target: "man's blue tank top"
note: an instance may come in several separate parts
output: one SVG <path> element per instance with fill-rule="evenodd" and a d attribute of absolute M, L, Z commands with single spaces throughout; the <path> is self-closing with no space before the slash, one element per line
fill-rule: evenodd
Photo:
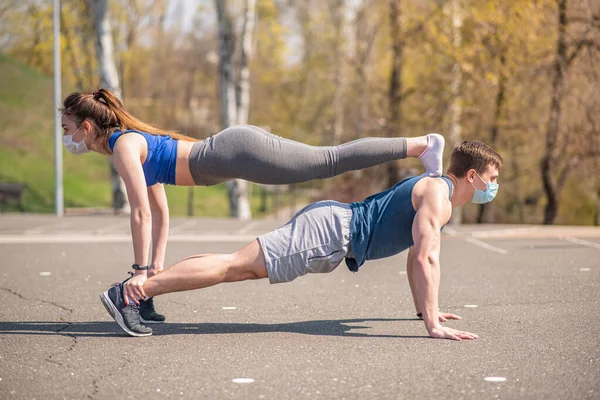
<path fill-rule="evenodd" d="M 351 247 L 355 258 L 346 258 L 346 264 L 351 271 L 356 272 L 365 261 L 388 257 L 399 253 L 413 246 L 412 229 L 413 222 L 416 212 L 412 204 L 412 191 L 417 182 L 427 175 L 407 178 L 385 191 L 369 197 L 362 202 L 356 202 L 349 204 L 352 210 L 351 229 Z M 448 177 L 440 177 L 446 181 L 452 195 L 452 183 Z"/>
<path fill-rule="evenodd" d="M 168 135 L 164 136 L 151 134 L 134 130 L 127 130 L 114 132 L 108 139 L 110 149 L 114 152 L 114 146 L 117 139 L 125 133 L 131 132 L 135 132 L 141 135 L 145 138 L 148 145 L 147 156 L 145 161 L 142 166 L 144 173 L 147 187 L 160 183 L 175 185 L 176 179 L 177 140 L 173 139 Z"/>

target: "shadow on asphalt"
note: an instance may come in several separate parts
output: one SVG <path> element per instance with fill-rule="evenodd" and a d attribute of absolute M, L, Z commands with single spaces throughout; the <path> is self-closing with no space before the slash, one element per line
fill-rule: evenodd
<path fill-rule="evenodd" d="M 303 321 L 298 322 L 275 324 L 241 323 L 176 323 L 152 324 L 154 335 L 203 334 L 233 334 L 256 333 L 270 333 L 283 332 L 313 335 L 379 338 L 425 338 L 429 336 L 410 336 L 379 334 L 370 334 L 362 332 L 351 332 L 352 330 L 373 328 L 363 323 L 374 322 L 422 321 L 416 318 L 396 319 L 376 318 L 372 319 L 354 319 Z M 0 322 L 0 335 L 28 334 L 33 335 L 57 335 L 83 337 L 111 337 L 127 335 L 113 322 L 64 322 L 24 321 L 22 322 Z M 352 325 L 357 323 L 362 325 Z"/>

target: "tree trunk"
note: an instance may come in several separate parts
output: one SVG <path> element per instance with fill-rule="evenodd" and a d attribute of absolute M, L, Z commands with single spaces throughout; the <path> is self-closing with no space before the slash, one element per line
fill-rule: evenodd
<path fill-rule="evenodd" d="M 558 35 L 555 59 L 553 65 L 552 93 L 550 113 L 546 133 L 546 140 L 545 153 L 541 160 L 540 165 L 543 187 L 546 194 L 547 202 L 544 213 L 544 224 L 553 224 L 556 218 L 558 211 L 558 192 L 554 176 L 554 169 L 556 165 L 555 152 L 560 125 L 561 109 L 561 102 L 564 91 L 564 82 L 567 66 L 567 55 L 566 32 L 567 23 L 566 8 L 567 0 L 557 0 L 558 10 Z"/>
<path fill-rule="evenodd" d="M 600 185 L 599 185 L 595 193 L 595 211 L 594 222 L 594 226 L 600 226 Z"/>
<path fill-rule="evenodd" d="M 252 47 L 254 28 L 256 16 L 256 0 L 246 0 L 243 26 L 240 38 L 240 56 L 238 70 L 238 76 L 236 84 L 236 92 L 237 124 L 247 124 L 249 119 L 250 103 L 250 94 L 249 71 L 248 63 L 252 55 Z"/>
<path fill-rule="evenodd" d="M 334 115 L 332 144 L 337 145 L 342 141 L 342 137 L 344 130 L 344 96 L 346 80 L 345 77 L 345 59 L 347 51 L 345 47 L 345 42 L 346 38 L 350 39 L 347 35 L 347 26 L 348 26 L 346 13 L 345 0 L 336 0 L 329 3 L 329 10 L 332 28 L 334 29 L 334 34 L 332 46 L 333 81 L 334 85 L 333 101 L 332 104 Z"/>
<path fill-rule="evenodd" d="M 461 96 L 462 80 L 462 68 L 458 54 L 462 45 L 462 34 L 461 30 L 463 21 L 462 11 L 461 7 L 460 0 L 452 0 L 451 5 L 452 31 L 452 36 L 453 46 L 457 59 L 453 65 L 452 74 L 451 90 L 452 98 L 452 103 L 450 107 L 450 113 L 451 123 L 449 137 L 449 144 L 451 149 L 460 144 L 462 140 L 462 128 L 461 124 L 462 110 L 462 100 Z M 462 208 L 454 208 L 450 221 L 451 224 L 462 224 Z"/>
<path fill-rule="evenodd" d="M 524 200 L 522 194 L 520 177 L 521 177 L 520 165 L 518 155 L 519 155 L 517 149 L 518 145 L 515 140 L 510 140 L 510 156 L 514 179 L 514 183 L 515 199 L 517 203 L 519 219 L 519 223 L 521 224 L 525 223 Z"/>
<path fill-rule="evenodd" d="M 499 81 L 495 104 L 494 120 L 493 121 L 490 134 L 490 145 L 494 148 L 496 147 L 499 131 L 499 126 L 502 115 L 502 111 L 505 99 L 506 83 L 506 59 L 505 50 L 502 48 L 500 56 L 500 62 Z M 494 223 L 493 206 L 493 201 L 485 204 L 481 204 L 479 208 L 479 214 L 477 219 L 477 223 Z"/>
<path fill-rule="evenodd" d="M 75 79 L 76 90 L 83 91 L 85 87 L 82 69 L 79 64 L 73 45 L 70 30 L 65 21 L 64 15 L 64 11 L 61 7 L 60 14 L 60 25 L 62 29 L 65 40 L 65 52 L 69 53 L 71 57 L 71 65 Z"/>
<path fill-rule="evenodd" d="M 215 0 L 218 21 L 219 33 L 218 31 L 219 62 L 218 66 L 220 82 L 219 86 L 221 121 L 221 125 L 223 129 L 235 124 L 237 119 L 236 112 L 236 100 L 234 82 L 233 61 L 233 57 L 235 42 L 231 18 L 226 9 L 226 0 Z"/>
<path fill-rule="evenodd" d="M 98 67 L 100 74 L 100 87 L 110 89 L 116 96 L 121 97 L 120 83 L 114 58 L 113 41 L 107 0 L 90 0 L 96 35 L 96 46 L 98 63 Z M 118 173 L 111 157 L 110 159 L 111 183 L 113 207 L 115 213 L 129 213 L 130 209 L 127 197 L 125 185 Z"/>
<path fill-rule="evenodd" d="M 227 11 L 227 0 L 215 0 L 219 29 L 219 62 L 221 119 L 222 127 L 225 128 L 233 124 L 246 124 L 248 121 L 250 101 L 249 92 L 249 80 L 248 59 L 251 55 L 252 45 L 252 35 L 254 26 L 256 5 L 254 0 L 245 0 L 245 7 L 243 27 L 240 39 L 241 44 L 239 72 L 237 82 L 234 82 L 233 57 L 235 45 L 235 39 L 233 29 L 233 23 Z M 230 216 L 242 220 L 247 220 L 251 218 L 248 182 L 237 179 L 228 183 L 230 211 Z"/>
<path fill-rule="evenodd" d="M 390 31 L 392 42 L 392 65 L 388 97 L 389 105 L 389 120 L 387 126 L 387 137 L 398 137 L 401 123 L 402 83 L 403 48 L 404 44 L 401 35 L 401 19 L 400 0 L 389 0 L 390 20 Z M 391 187 L 398 182 L 398 167 L 396 162 L 393 161 L 388 163 L 387 172 L 387 187 Z"/>

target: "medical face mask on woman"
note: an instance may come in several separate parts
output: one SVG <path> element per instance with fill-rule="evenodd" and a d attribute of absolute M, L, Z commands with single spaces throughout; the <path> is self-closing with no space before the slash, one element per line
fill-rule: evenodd
<path fill-rule="evenodd" d="M 477 204 L 482 204 L 490 202 L 494 199 L 497 193 L 499 185 L 495 183 L 487 182 L 485 191 L 483 191 L 478 189 L 472 184 L 475 189 L 471 202 Z M 485 183 L 481 177 L 476 173 L 476 174 L 483 183 Z"/>
<path fill-rule="evenodd" d="M 62 140 L 63 138 L 63 143 L 67 150 L 71 153 L 77 155 L 86 153 L 90 151 L 84 141 L 77 142 L 73 140 L 73 136 L 81 129 L 81 125 L 73 134 L 69 135 L 63 135 Z"/>

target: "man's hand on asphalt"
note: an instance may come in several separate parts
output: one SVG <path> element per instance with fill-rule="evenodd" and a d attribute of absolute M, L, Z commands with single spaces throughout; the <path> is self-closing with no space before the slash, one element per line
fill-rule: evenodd
<path fill-rule="evenodd" d="M 439 326 L 432 329 L 429 333 L 432 338 L 445 339 L 457 340 L 458 341 L 465 339 L 466 340 L 470 340 L 477 339 L 478 335 L 468 332 L 461 331 L 447 327 Z"/>
<path fill-rule="evenodd" d="M 458 320 L 463 319 L 459 316 L 451 313 L 441 313 L 441 312 L 437 315 L 439 315 L 439 321 L 442 322 L 447 322 L 448 319 Z"/>
<path fill-rule="evenodd" d="M 133 301 L 137 305 L 139 306 L 139 299 L 144 300 L 146 297 L 143 286 L 147 279 L 147 277 L 144 270 L 144 273 L 136 274 L 123 285 L 123 297 L 126 305 L 129 305 L 129 300 Z"/>

